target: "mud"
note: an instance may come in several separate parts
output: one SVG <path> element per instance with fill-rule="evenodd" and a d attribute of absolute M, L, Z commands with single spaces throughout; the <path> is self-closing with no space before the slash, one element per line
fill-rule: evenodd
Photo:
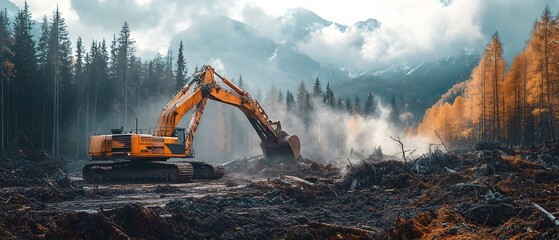
<path fill-rule="evenodd" d="M 83 182 L 76 173 L 69 172 L 60 164 L 54 164 L 49 157 L 31 158 L 14 153 L 2 157 L 0 181 L 0 237 L 4 239 L 555 239 L 559 238 L 559 230 L 543 213 L 533 207 L 531 203 L 537 203 L 552 214 L 559 212 L 559 146 L 555 145 L 517 149 L 481 144 L 471 151 L 451 154 L 435 151 L 407 162 L 374 160 L 370 158 L 340 167 L 330 164 L 304 159 L 296 164 L 269 163 L 260 158 L 243 159 L 226 164 L 226 175 L 224 179 L 209 182 L 199 181 L 181 184 L 90 185 Z"/>

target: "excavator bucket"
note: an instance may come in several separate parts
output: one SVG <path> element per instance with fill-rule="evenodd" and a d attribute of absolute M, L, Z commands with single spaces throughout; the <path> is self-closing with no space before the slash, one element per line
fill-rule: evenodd
<path fill-rule="evenodd" d="M 285 135 L 281 138 L 280 138 L 277 144 L 270 144 L 260 143 L 266 159 L 271 162 L 279 162 L 292 163 L 296 162 L 300 155 L 301 145 L 300 147 L 300 142 L 299 138 L 295 135 Z"/>

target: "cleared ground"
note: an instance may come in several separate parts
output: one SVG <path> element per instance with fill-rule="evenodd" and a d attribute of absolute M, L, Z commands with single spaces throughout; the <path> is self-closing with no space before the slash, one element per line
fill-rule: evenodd
<path fill-rule="evenodd" d="M 177 184 L 125 184 L 91 185 L 83 182 L 77 173 L 66 174 L 56 167 L 59 162 L 43 157 L 4 157 L 0 181 L 4 187 L 0 189 L 0 237 L 7 239 L 201 239 L 217 238 L 222 239 L 349 239 L 353 238 L 390 239 L 558 239 L 559 231 L 552 221 L 533 205 L 535 203 L 553 214 L 559 212 L 559 146 L 550 146 L 519 150 L 506 149 L 491 145 L 480 145 L 474 150 L 449 154 L 436 151 L 409 162 L 387 161 L 372 157 L 340 167 L 308 160 L 292 165 L 267 164 L 257 158 L 237 161 L 226 166 L 227 174 L 223 180 Z M 11 165 L 11 161 L 25 161 Z"/>

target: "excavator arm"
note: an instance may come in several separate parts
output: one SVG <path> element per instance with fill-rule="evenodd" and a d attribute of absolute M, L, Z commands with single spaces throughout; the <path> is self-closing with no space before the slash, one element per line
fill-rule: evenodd
<path fill-rule="evenodd" d="M 201 70 L 193 75 L 192 79 L 164 108 L 160 115 L 155 133 L 156 136 L 172 136 L 176 127 L 180 120 L 186 113 L 194 108 L 195 110 L 193 114 L 186 134 L 185 147 L 186 155 L 190 155 L 192 148 L 192 142 L 206 104 L 207 99 L 213 100 L 234 106 L 243 112 L 257 133 L 261 140 L 261 146 L 266 158 L 280 161 L 293 160 L 297 159 L 300 154 L 300 143 L 299 138 L 295 135 L 289 135 L 282 129 L 279 121 L 275 122 L 271 121 L 261 105 L 246 92 L 224 77 L 220 76 L 209 66 L 204 66 Z M 231 90 L 223 88 L 214 80 L 217 75 Z"/>

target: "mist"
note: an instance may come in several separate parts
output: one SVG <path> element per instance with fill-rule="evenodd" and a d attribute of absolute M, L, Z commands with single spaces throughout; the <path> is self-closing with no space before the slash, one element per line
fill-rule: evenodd
<path fill-rule="evenodd" d="M 366 156 L 371 155 L 376 148 L 380 147 L 385 155 L 395 156 L 395 158 L 401 159 L 401 146 L 389 137 L 400 138 L 408 155 L 413 150 L 412 158 L 428 151 L 429 143 L 427 138 L 406 135 L 403 127 L 393 124 L 390 118 L 390 108 L 378 100 L 377 111 L 374 115 L 367 117 L 331 109 L 325 106 L 320 99 L 313 99 L 313 110 L 309 121 L 306 125 L 297 114 L 292 111 L 287 111 L 284 103 L 271 100 L 276 95 L 269 93 L 276 90 L 269 90 L 263 98 L 251 87 L 250 92 L 254 93 L 256 100 L 260 102 L 272 121 L 280 121 L 284 131 L 291 135 L 297 135 L 301 141 L 301 155 L 305 158 L 323 162 L 345 159 L 353 155 Z M 261 155 L 260 140 L 244 114 L 235 107 L 209 100 L 194 139 L 195 161 L 225 162 L 237 159 Z M 158 107 L 154 106 L 152 116 L 146 116 L 150 123 L 155 124 L 160 110 L 164 104 Z M 187 113 L 178 125 L 187 129 L 191 113 Z"/>
<path fill-rule="evenodd" d="M 295 114 L 287 112 L 284 105 L 276 106 L 276 110 L 269 116 L 281 120 L 284 130 L 290 134 L 298 135 L 301 141 L 303 157 L 318 161 L 327 161 L 344 159 L 353 155 L 368 156 L 372 154 L 376 148 L 380 147 L 385 155 L 401 157 L 401 146 L 389 137 L 400 138 L 404 144 L 405 150 L 414 150 L 415 155 L 427 152 L 429 144 L 426 138 L 414 136 L 408 136 L 402 128 L 393 124 L 389 119 L 390 113 L 390 108 L 381 103 L 377 104 L 377 113 L 369 117 L 353 114 L 343 111 L 333 110 L 323 104 L 320 99 L 314 99 L 314 111 L 311 116 L 311 121 L 306 125 Z"/>

